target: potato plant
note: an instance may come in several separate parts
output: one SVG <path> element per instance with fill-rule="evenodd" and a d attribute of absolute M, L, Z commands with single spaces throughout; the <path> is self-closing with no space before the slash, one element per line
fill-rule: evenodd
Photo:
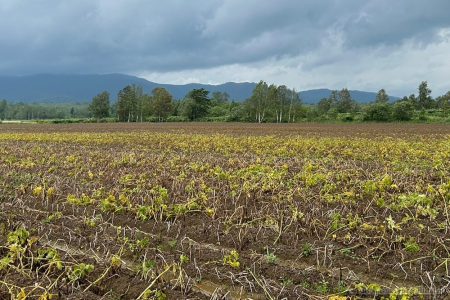
<path fill-rule="evenodd" d="M 226 297 L 230 299 L 342 299 L 346 297 L 404 299 L 447 294 L 450 289 L 450 127 L 441 125 L 381 125 L 339 125 L 147 124 L 23 125 L 0 125 L 0 298 L 22 299 L 215 299 Z"/>

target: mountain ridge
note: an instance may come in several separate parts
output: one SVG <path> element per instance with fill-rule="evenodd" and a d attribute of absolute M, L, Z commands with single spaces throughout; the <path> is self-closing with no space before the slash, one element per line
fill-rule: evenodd
<path fill-rule="evenodd" d="M 50 103 L 79 102 L 89 102 L 94 96 L 103 91 L 107 91 L 111 94 L 111 98 L 115 100 L 120 89 L 130 84 L 135 84 L 143 87 L 144 92 L 149 93 L 156 87 L 161 87 L 165 88 L 177 99 L 182 99 L 190 90 L 194 89 L 203 88 L 211 92 L 227 92 L 232 100 L 242 101 L 250 97 L 256 84 L 251 82 L 228 82 L 216 85 L 210 84 L 192 83 L 179 85 L 173 84 L 163 84 L 154 82 L 135 76 L 118 73 L 110 74 L 41 74 L 14 76 L 10 76 L 0 75 L 0 99 L 5 99 L 9 101 L 29 103 L 44 102 Z M 312 89 L 310 90 L 300 91 L 299 94 L 304 103 L 313 104 L 329 96 L 332 90 L 328 89 Z M 376 93 L 356 90 L 350 90 L 352 98 L 361 103 L 366 103 L 375 100 Z M 395 100 L 399 97 L 391 97 L 391 100 Z"/>

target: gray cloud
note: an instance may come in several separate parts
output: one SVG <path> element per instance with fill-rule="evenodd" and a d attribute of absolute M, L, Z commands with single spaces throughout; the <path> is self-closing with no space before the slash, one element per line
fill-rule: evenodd
<path fill-rule="evenodd" d="M 406 39 L 415 38 L 419 41 L 429 42 L 435 37 L 436 31 L 443 27 L 448 27 L 450 24 L 448 13 L 450 9 L 450 1 L 442 0 L 423 1 L 419 0 L 403 1 L 394 1 L 382 0 L 380 1 L 370 1 L 361 9 L 360 13 L 361 17 L 347 23 L 344 29 L 348 36 L 349 41 L 364 45 L 383 44 L 398 44 Z"/>
<path fill-rule="evenodd" d="M 275 82 L 283 78 L 296 87 L 315 86 L 311 79 L 325 86 L 342 83 L 343 76 L 353 88 L 373 87 L 364 74 L 365 70 L 377 79 L 372 85 L 384 86 L 383 80 L 393 82 L 380 75 L 389 73 L 376 66 L 391 67 L 406 76 L 416 79 L 421 75 L 436 78 L 436 85 L 445 91 L 444 77 L 440 81 L 438 77 L 450 75 L 441 69 L 438 76 L 429 73 L 439 67 L 420 62 L 393 60 L 400 49 L 417 59 L 427 60 L 431 53 L 442 52 L 449 44 L 448 37 L 450 2 L 446 0 L 402 0 L 394 1 L 382 0 L 314 1 L 280 0 L 276 1 L 262 0 L 189 0 L 152 1 L 144 0 L 69 0 L 61 1 L 39 0 L 1 0 L 0 8 L 0 74 L 63 73 L 101 73 L 122 72 L 130 74 L 144 74 L 151 79 L 163 78 L 171 82 L 185 81 L 180 77 L 196 79 L 205 77 L 187 75 L 204 73 L 211 81 L 254 80 L 259 75 L 267 76 L 266 80 Z M 409 81 L 392 88 L 400 93 L 411 89 Z M 216 70 L 232 70 L 238 74 L 228 73 L 228 80 L 219 75 Z M 419 67 L 424 72 L 417 72 L 411 65 Z M 438 56 L 450 61 L 450 57 L 442 54 Z M 386 57 L 391 57 L 393 61 L 387 62 Z M 327 78 L 327 83 L 319 78 Z"/>

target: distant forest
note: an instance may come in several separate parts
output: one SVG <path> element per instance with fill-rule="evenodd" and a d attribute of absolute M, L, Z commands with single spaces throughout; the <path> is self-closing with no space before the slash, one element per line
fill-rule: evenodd
<path fill-rule="evenodd" d="M 251 97 L 242 102 L 233 101 L 227 93 L 219 92 L 210 93 L 204 89 L 192 89 L 182 100 L 176 100 L 165 88 L 155 88 L 151 94 L 145 94 L 140 86 L 129 85 L 120 90 L 114 103 L 110 99 L 111 95 L 107 92 L 102 92 L 93 98 L 91 103 L 35 104 L 15 103 L 0 99 L 0 120 L 45 120 L 53 122 L 178 122 L 190 121 L 229 122 L 262 122 L 285 123 L 312 121 L 376 121 L 380 122 L 403 121 L 450 122 L 450 91 L 445 94 L 434 99 L 426 81 L 421 82 L 416 93 L 394 102 L 389 102 L 389 96 L 384 89 L 380 90 L 373 102 L 366 104 L 357 103 L 346 88 L 339 91 L 333 91 L 328 98 L 324 98 L 316 104 L 304 104 L 295 90 L 290 89 L 283 85 L 279 86 L 260 81 L 256 86 Z"/>

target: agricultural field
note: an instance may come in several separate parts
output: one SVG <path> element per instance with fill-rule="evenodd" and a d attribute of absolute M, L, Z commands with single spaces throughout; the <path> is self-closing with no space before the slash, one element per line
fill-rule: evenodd
<path fill-rule="evenodd" d="M 187 124 L 78 124 L 66 125 L 0 124 L 0 299 L 333 299 L 385 297 L 389 299 L 444 299 L 450 290 L 450 126 L 418 124 L 367 124 L 345 125 L 305 124 Z"/>

